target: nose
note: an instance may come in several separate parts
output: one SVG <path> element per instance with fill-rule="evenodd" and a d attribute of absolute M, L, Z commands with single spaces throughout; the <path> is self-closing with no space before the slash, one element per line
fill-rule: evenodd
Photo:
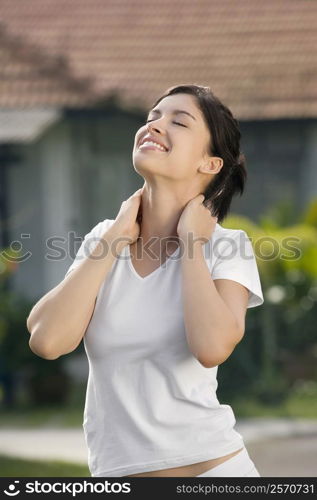
<path fill-rule="evenodd" d="M 147 125 L 147 130 L 151 133 L 152 130 L 154 130 L 159 133 L 164 133 L 164 130 L 160 121 L 156 120 L 155 122 L 149 122 Z"/>

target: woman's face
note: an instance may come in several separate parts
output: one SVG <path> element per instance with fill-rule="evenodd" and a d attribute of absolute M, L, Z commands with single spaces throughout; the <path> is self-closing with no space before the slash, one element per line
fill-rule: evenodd
<path fill-rule="evenodd" d="M 201 170 L 202 166 L 206 164 L 207 152 L 207 146 L 210 140 L 210 134 L 201 112 L 196 103 L 194 96 L 186 94 L 176 94 L 163 98 L 154 108 L 149 111 L 146 124 L 137 131 L 135 138 L 133 150 L 133 163 L 136 171 L 145 178 L 156 176 L 182 181 L 191 181 L 196 177 L 197 182 L 202 182 L 202 176 L 206 185 L 211 179 L 211 175 L 201 175 L 207 170 Z M 162 150 L 152 146 L 142 144 L 149 135 L 168 149 Z"/>

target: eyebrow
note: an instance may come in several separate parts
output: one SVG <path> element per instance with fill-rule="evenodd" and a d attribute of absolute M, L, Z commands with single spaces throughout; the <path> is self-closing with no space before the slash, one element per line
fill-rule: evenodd
<path fill-rule="evenodd" d="M 172 115 L 181 114 L 185 114 L 189 116 L 196 121 L 196 119 L 193 115 L 188 112 L 184 110 L 176 110 L 178 109 L 171 111 Z M 157 109 L 153 109 L 149 111 L 148 115 L 152 112 L 157 114 L 161 114 L 161 111 Z"/>

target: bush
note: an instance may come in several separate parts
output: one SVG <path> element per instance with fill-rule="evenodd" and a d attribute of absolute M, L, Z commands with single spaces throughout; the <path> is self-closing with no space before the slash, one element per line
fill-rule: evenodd
<path fill-rule="evenodd" d="M 69 395 L 70 385 L 70 379 L 63 367 L 63 359 L 59 358 L 55 360 L 46 360 L 34 354 L 29 347 L 29 333 L 26 326 L 26 319 L 34 304 L 15 293 L 6 290 L 2 287 L 0 291 L 0 316 L 1 320 L 0 333 L 0 381 L 3 387 L 3 406 L 10 407 L 17 405 L 17 385 L 20 378 L 24 381 L 27 393 L 26 398 L 31 404 L 40 405 L 64 403 Z"/>
<path fill-rule="evenodd" d="M 296 380 L 300 379 L 309 381 L 317 379 L 317 332 L 316 328 L 317 308 L 317 200 L 313 200 L 302 215 L 297 212 L 292 204 L 284 201 L 278 206 L 272 208 L 269 214 L 264 215 L 258 225 L 243 216 L 234 215 L 226 219 L 226 227 L 246 230 L 254 247 L 259 238 L 268 236 L 278 244 L 280 251 L 273 259 L 259 259 L 255 251 L 265 300 L 262 306 L 247 310 L 245 335 L 228 360 L 219 367 L 219 388 L 222 398 L 235 399 L 236 395 L 256 397 L 260 401 L 270 405 L 278 405 L 288 397 Z M 284 241 L 289 235 L 297 237 L 296 247 L 300 250 L 295 258 L 289 258 L 290 252 L 284 250 Z M 268 245 L 268 251 L 261 247 L 262 254 L 270 254 L 273 248 Z"/>

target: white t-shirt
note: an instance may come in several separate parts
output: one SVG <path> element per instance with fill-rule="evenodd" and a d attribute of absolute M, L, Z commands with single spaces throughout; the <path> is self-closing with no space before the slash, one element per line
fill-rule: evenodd
<path fill-rule="evenodd" d="M 89 364 L 89 369 L 83 425 L 88 451 L 88 466 L 93 477 L 118 477 L 133 474 L 188 465 L 223 456 L 244 447 L 243 437 L 234 429 L 236 421 L 231 407 L 226 404 L 220 404 L 216 395 L 217 385 L 217 367 L 207 368 L 201 365 L 188 348 L 183 317 L 180 246 L 163 264 L 143 279 L 136 271 L 130 259 L 130 246 L 126 245 L 117 259 L 100 287 L 94 312 L 84 337 L 84 345 Z M 257 266 L 251 243 L 243 230 L 226 229 L 217 224 L 210 240 L 203 245 L 205 258 L 212 278 L 225 278 L 237 281 L 249 289 L 249 307 L 255 307 L 264 303 Z M 97 224 L 85 237 L 75 259 L 66 274 L 88 256 L 104 232 L 110 227 L 114 220 L 107 219 Z"/>

